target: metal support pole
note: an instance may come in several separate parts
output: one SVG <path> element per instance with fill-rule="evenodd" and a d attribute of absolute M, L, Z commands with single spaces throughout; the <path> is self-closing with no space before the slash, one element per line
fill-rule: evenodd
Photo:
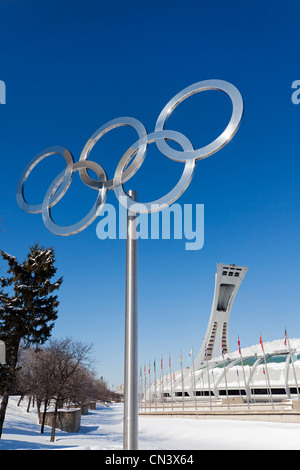
<path fill-rule="evenodd" d="M 123 444 L 124 450 L 138 450 L 138 316 L 137 293 L 137 242 L 136 231 L 137 215 L 127 210 L 127 233 L 126 256 L 126 299 L 125 322 L 125 354 L 124 377 L 124 431 Z M 137 193 L 131 189 L 128 194 L 133 200 L 137 200 Z"/>

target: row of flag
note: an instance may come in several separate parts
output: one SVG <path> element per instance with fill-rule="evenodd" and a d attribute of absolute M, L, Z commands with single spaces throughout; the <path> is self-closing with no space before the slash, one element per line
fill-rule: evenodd
<path fill-rule="evenodd" d="M 164 396 L 164 380 L 168 383 L 170 379 L 171 393 L 169 396 L 173 396 L 172 391 L 172 386 L 176 381 L 175 373 L 171 371 L 171 354 L 169 354 L 169 373 L 166 373 L 164 379 L 163 365 L 163 357 L 161 357 L 161 372 L 160 379 L 156 381 L 156 359 L 153 363 L 154 375 L 155 373 L 154 381 L 154 385 L 161 387 L 162 396 Z M 267 365 L 261 333 L 259 339 L 263 354 L 264 361 L 263 374 L 265 375 L 267 384 L 270 402 L 274 410 L 274 405 L 272 395 Z M 182 354 L 180 351 L 181 379 L 177 376 L 178 383 L 182 382 L 182 398 L 183 410 L 184 408 L 184 376 L 182 366 Z M 192 347 L 188 356 L 188 361 L 192 355 L 191 379 L 194 383 L 193 388 L 196 389 L 195 374 L 193 351 Z M 228 389 L 227 386 L 226 369 L 224 359 L 224 347 L 222 341 L 222 353 L 224 365 L 224 375 L 228 407 L 230 409 Z M 244 383 L 246 389 L 246 380 L 240 340 L 238 335 L 238 348 L 241 360 Z M 284 341 L 284 345 L 290 349 L 289 341 L 286 328 L 285 327 Z M 209 374 L 209 368 L 207 368 L 207 373 L 209 392 L 210 409 L 212 409 L 212 405 L 210 389 Z M 292 363 L 295 379 L 297 392 L 299 401 L 300 401 L 300 395 L 298 387 L 296 374 Z M 147 380 L 146 373 L 146 363 L 144 369 L 145 381 L 144 379 L 145 393 L 146 397 Z M 246 398 L 248 409 L 250 409 L 250 401 L 247 391 Z M 148 369 L 149 381 L 151 384 L 150 367 L 150 361 L 149 364 Z M 155 407 L 157 407 L 157 396 L 155 390 Z M 197 403 L 196 392 L 195 395 L 195 409 L 197 409 Z M 208 362 L 206 347 L 205 348 L 205 357 Z M 163 411 L 164 409 L 164 400 L 162 400 Z M 151 409 L 151 399 L 149 402 L 149 406 Z M 172 410 L 173 408 L 173 400 L 171 400 Z M 146 399 L 144 405 L 146 410 Z M 213 370 L 210 371 L 213 377 Z M 239 371 L 237 369 L 237 375 L 239 375 Z M 142 367 L 141 369 L 141 378 L 142 376 Z M 251 375 L 251 367 L 250 369 L 250 377 Z"/>
<path fill-rule="evenodd" d="M 284 340 L 284 345 L 287 346 L 288 340 L 287 330 L 285 327 Z M 238 347 L 239 353 L 241 356 L 241 345 L 240 338 L 238 335 Z M 264 349 L 261 332 L 259 340 L 263 352 L 264 354 Z M 224 345 L 222 340 L 221 347 L 222 355 L 224 358 L 225 350 Z M 189 362 L 190 358 L 193 354 L 193 348 L 191 348 L 189 353 L 188 356 L 188 360 Z M 156 372 L 156 361 L 154 358 L 153 365 L 153 370 L 155 374 Z M 180 366 L 182 366 L 182 353 L 180 350 Z M 171 370 L 171 354 L 169 354 L 169 367 Z M 161 357 L 161 371 L 163 371 L 163 357 Z M 146 363 L 144 366 L 144 375 L 146 375 Z M 149 361 L 148 370 L 148 374 L 150 374 L 150 363 Z M 205 346 L 205 357 L 207 360 L 207 351 Z"/>
<path fill-rule="evenodd" d="M 153 364 L 153 368 L 154 374 L 156 371 L 156 359 L 154 359 Z M 192 347 L 191 349 L 188 356 L 188 362 L 190 358 L 193 352 L 193 351 Z M 171 353 L 169 356 L 169 368 L 171 368 Z M 163 370 L 163 357 L 161 357 L 161 370 Z M 182 354 L 180 351 L 180 365 L 182 365 Z M 150 375 L 150 360 L 149 363 L 148 368 L 148 372 Z M 146 363 L 144 366 L 144 376 L 146 373 Z"/>

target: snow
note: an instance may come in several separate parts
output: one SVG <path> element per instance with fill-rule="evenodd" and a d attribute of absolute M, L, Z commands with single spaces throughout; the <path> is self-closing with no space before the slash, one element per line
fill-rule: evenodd
<path fill-rule="evenodd" d="M 284 338 L 266 342 L 263 341 L 264 350 L 265 354 L 270 354 L 276 352 L 285 352 L 289 351 L 289 347 L 294 350 L 300 351 L 300 338 L 289 338 L 289 345 L 284 345 Z M 241 349 L 243 357 L 251 356 L 257 354 L 258 356 L 262 356 L 262 349 L 260 343 L 247 347 Z M 239 357 L 239 351 L 238 349 L 225 355 L 225 360 L 228 356 L 232 359 Z M 222 361 L 222 355 L 215 360 Z"/>
<path fill-rule="evenodd" d="M 275 450 L 300 449 L 300 424 L 247 421 L 208 419 L 203 420 L 199 419 L 155 417 L 139 417 L 139 450 L 154 450 Z M 26 412 L 28 400 L 24 399 L 19 407 L 17 405 L 18 397 L 10 397 L 0 445 L 0 450 L 8 449 L 15 450 L 123 450 L 123 404 L 113 404 L 107 407 L 98 404 L 96 410 L 89 410 L 89 414 L 81 417 L 81 427 L 79 432 L 73 434 L 56 430 L 56 438 L 54 443 L 50 442 L 50 428 L 46 426 L 44 434 L 40 434 L 40 426 L 37 421 L 36 409 L 31 408 L 29 413 Z"/>

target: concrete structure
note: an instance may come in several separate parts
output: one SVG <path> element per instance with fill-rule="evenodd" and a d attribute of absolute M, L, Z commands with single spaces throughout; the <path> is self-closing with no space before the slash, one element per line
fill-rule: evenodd
<path fill-rule="evenodd" d="M 277 402 L 288 399 L 293 399 L 300 402 L 300 340 L 292 339 L 287 341 L 279 340 L 269 343 L 264 355 L 260 344 L 247 348 L 231 353 L 229 348 L 228 333 L 229 319 L 233 302 L 248 268 L 241 266 L 218 264 L 215 279 L 215 289 L 211 312 L 205 337 L 193 365 L 189 368 L 173 372 L 172 377 L 167 373 L 163 378 L 163 383 L 157 381 L 156 385 L 152 384 L 146 393 L 146 400 L 157 403 L 165 402 L 182 403 L 184 397 L 185 404 L 198 402 L 225 400 L 229 405 L 234 397 L 246 403 L 271 402 Z"/>
<path fill-rule="evenodd" d="M 81 415 L 88 415 L 88 411 L 91 410 L 95 410 L 96 408 L 96 403 L 94 402 L 89 402 L 87 403 L 80 404 L 78 405 L 74 404 L 68 405 L 68 409 L 76 409 L 80 408 L 81 410 Z"/>
<path fill-rule="evenodd" d="M 64 409 L 58 411 L 56 422 L 56 428 L 69 433 L 74 433 L 79 432 L 80 428 L 81 420 L 81 408 L 69 410 Z M 45 424 L 46 425 L 51 427 L 53 419 L 54 412 L 47 411 L 46 415 Z M 40 425 L 41 423 L 42 415 L 41 413 L 40 420 Z"/>
<path fill-rule="evenodd" d="M 221 355 L 223 346 L 224 353 L 230 352 L 228 334 L 228 330 L 229 320 L 233 302 L 248 268 L 239 266 L 220 264 L 217 265 L 217 272 L 215 276 L 215 288 L 212 307 L 208 325 L 204 340 L 195 361 L 195 370 L 200 367 L 205 357 L 205 349 L 208 360 L 212 359 Z"/>

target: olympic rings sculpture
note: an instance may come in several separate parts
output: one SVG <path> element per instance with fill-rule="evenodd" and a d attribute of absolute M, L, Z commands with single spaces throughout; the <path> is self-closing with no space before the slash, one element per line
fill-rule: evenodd
<path fill-rule="evenodd" d="M 23 171 L 18 182 L 16 195 L 18 204 L 24 211 L 31 213 L 41 213 L 45 226 L 55 234 L 63 236 L 73 235 L 83 230 L 91 224 L 100 213 L 105 203 L 108 191 L 113 190 L 120 203 L 133 213 L 146 213 L 161 210 L 175 202 L 185 191 L 192 179 L 196 162 L 217 152 L 231 140 L 239 128 L 243 113 L 243 101 L 240 93 L 236 87 L 230 83 L 220 80 L 208 80 L 198 82 L 186 88 L 173 97 L 162 110 L 157 120 L 154 132 L 148 134 L 142 123 L 136 119 L 128 117 L 122 117 L 111 120 L 98 129 L 88 140 L 81 153 L 79 161 L 75 163 L 72 154 L 66 148 L 57 146 L 43 150 L 30 161 Z M 205 90 L 219 90 L 224 92 L 230 97 L 233 108 L 231 118 L 227 126 L 220 136 L 208 145 L 195 150 L 188 138 L 179 132 L 164 129 L 167 120 L 176 107 L 183 101 L 194 94 Z M 183 172 L 178 182 L 170 192 L 156 201 L 144 203 L 136 202 L 125 193 L 123 186 L 139 169 L 145 158 L 148 145 L 155 142 L 160 152 L 170 159 L 185 163 Z M 53 220 L 51 214 L 51 208 L 60 201 L 68 189 L 72 180 L 72 174 L 78 170 L 82 182 L 90 188 L 97 191 L 96 201 L 87 215 L 80 221 L 70 226 L 59 226 Z M 119 126 L 129 126 L 135 129 L 138 135 L 138 140 L 130 147 L 119 161 L 113 179 L 108 180 L 105 171 L 98 163 L 88 160 L 89 155 L 93 147 L 104 134 Z M 41 204 L 32 205 L 25 200 L 24 191 L 24 185 L 33 168 L 41 161 L 47 157 L 58 153 L 63 156 L 67 167 L 54 180 L 49 187 Z M 170 147 L 167 142 L 169 140 L 177 142 L 183 151 L 176 150 Z M 97 176 L 98 180 L 92 179 L 87 170 L 92 170 Z"/>

